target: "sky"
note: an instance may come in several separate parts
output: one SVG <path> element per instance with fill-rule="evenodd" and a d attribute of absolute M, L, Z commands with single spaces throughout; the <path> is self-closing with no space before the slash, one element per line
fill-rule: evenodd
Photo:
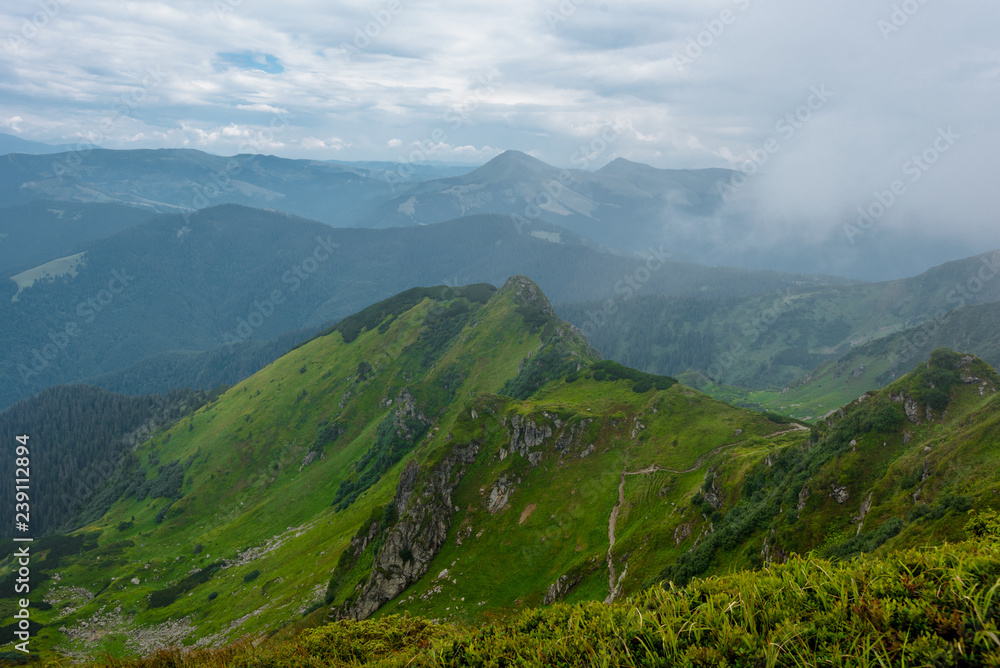
<path fill-rule="evenodd" d="M 875 224 L 987 236 L 996 232 L 997 199 L 991 177 L 1000 139 L 995 120 L 1000 101 L 1000 3 L 957 0 L 631 0 L 530 0 L 443 2 L 439 0 L 289 1 L 278 3 L 255 0 L 26 0 L 0 8 L 0 131 L 48 143 L 92 142 L 107 148 L 189 147 L 223 155 L 249 152 L 318 159 L 482 163 L 507 149 L 519 149 L 557 166 L 597 168 L 618 156 L 662 168 L 729 167 L 747 174 L 728 195 L 770 220 L 774 233 L 801 228 L 805 217 L 819 236 L 891 201 Z"/>

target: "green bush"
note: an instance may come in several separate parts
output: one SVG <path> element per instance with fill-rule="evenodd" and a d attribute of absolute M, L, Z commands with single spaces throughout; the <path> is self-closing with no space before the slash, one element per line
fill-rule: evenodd
<path fill-rule="evenodd" d="M 261 572 L 256 569 L 248 573 L 244 577 L 244 582 L 248 583 L 256 579 L 260 576 Z"/>
<path fill-rule="evenodd" d="M 969 519 L 966 523 L 966 529 L 969 534 L 976 538 L 994 540 L 1000 539 L 1000 517 L 995 510 L 987 510 L 980 512 L 973 511 L 969 513 Z"/>

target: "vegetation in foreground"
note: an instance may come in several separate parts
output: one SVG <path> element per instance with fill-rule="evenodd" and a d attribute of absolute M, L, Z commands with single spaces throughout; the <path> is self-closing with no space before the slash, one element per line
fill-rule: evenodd
<path fill-rule="evenodd" d="M 493 624 L 481 626 L 440 625 L 422 618 L 396 615 L 362 622 L 342 621 L 303 631 L 292 638 L 234 644 L 219 650 L 188 653 L 167 650 L 138 661 L 107 660 L 92 665 L 134 668 L 225 666 L 523 666 L 971 666 L 1000 664 L 1000 598 L 1000 550 L 997 513 L 990 511 L 978 515 L 973 512 L 967 526 L 969 542 L 896 552 L 884 557 L 864 556 L 848 562 L 833 562 L 809 556 L 759 570 L 695 580 L 683 588 L 656 586 L 634 597 L 609 605 L 593 602 L 530 609 Z"/>

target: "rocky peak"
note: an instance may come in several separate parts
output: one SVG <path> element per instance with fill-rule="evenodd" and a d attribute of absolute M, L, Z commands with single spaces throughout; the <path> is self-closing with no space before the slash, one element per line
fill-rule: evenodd
<path fill-rule="evenodd" d="M 510 295 L 515 302 L 523 306 L 530 306 L 538 308 L 551 317 L 557 317 L 548 299 L 536 283 L 526 276 L 520 275 L 511 276 L 497 294 L 499 296 Z"/>

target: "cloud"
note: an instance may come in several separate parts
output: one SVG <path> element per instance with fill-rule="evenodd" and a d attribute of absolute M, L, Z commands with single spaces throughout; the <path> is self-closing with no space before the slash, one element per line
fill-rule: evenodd
<path fill-rule="evenodd" d="M 931 142 L 939 128 L 952 126 L 963 137 L 881 220 L 885 226 L 966 234 L 987 243 L 996 236 L 997 195 L 988 180 L 1000 140 L 993 113 L 1000 102 L 1000 49 L 991 30 L 1000 19 L 1000 4 L 928 2 L 901 18 L 891 0 L 845 0 L 835 3 L 804 3 L 793 0 L 634 0 L 622 3 L 552 0 L 470 1 L 465 3 L 351 0 L 335 3 L 305 0 L 289 5 L 244 2 L 56 0 L 43 25 L 35 25 L 36 3 L 7 3 L 0 11 L 0 118 L 20 118 L 16 127 L 24 137 L 56 142 L 94 134 L 125 96 L 142 96 L 100 142 L 104 147 L 191 146 L 226 154 L 252 149 L 310 158 L 335 149 L 339 159 L 395 160 L 419 146 L 441 157 L 485 160 L 503 147 L 525 150 L 567 167 L 611 126 L 623 128 L 609 148 L 593 153 L 592 169 L 617 156 L 666 168 L 741 167 L 774 136 L 781 145 L 740 190 L 740 200 L 776 229 L 807 236 L 837 235 L 851 214 L 900 177 L 904 163 Z M 775 126 L 805 103 L 813 87 L 825 85 L 836 94 L 790 137 Z M 150 86 L 149 71 L 162 73 Z"/>
<path fill-rule="evenodd" d="M 334 137 L 324 140 L 309 136 L 301 141 L 302 147 L 308 150 L 326 149 L 336 151 L 340 151 L 351 146 L 340 137 Z"/>
<path fill-rule="evenodd" d="M 22 117 L 18 116 L 14 116 L 9 118 L 3 119 L 0 123 L 5 127 L 12 129 L 16 133 L 20 133 L 21 131 L 20 125 L 24 122 Z"/>

